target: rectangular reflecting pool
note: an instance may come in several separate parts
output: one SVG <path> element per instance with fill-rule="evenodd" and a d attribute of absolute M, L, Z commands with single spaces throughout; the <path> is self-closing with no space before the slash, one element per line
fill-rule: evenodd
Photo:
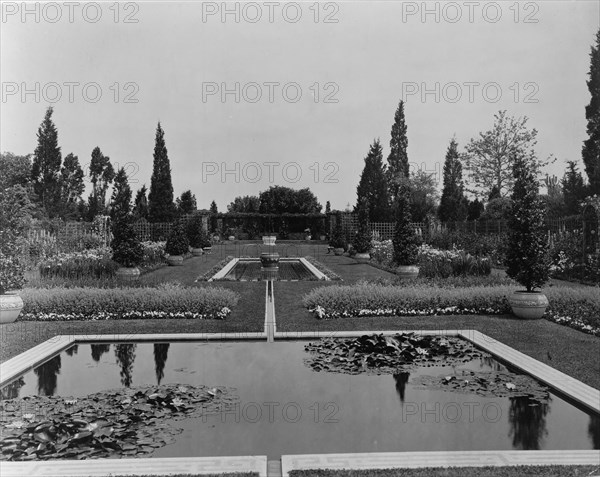
<path fill-rule="evenodd" d="M 280 259 L 278 266 L 278 270 L 263 270 L 260 260 L 244 259 L 240 259 L 233 267 L 221 280 L 250 281 L 273 280 L 285 281 L 306 280 L 317 280 L 317 278 L 299 259 Z"/>
<path fill-rule="evenodd" d="M 194 417 L 174 420 L 165 412 L 145 418 L 166 435 L 165 426 L 170 426 L 178 431 L 158 445 L 138 436 L 138 443 L 145 446 L 152 457 L 263 455 L 275 460 L 284 454 L 338 453 L 461 450 L 537 450 L 600 449 L 600 417 L 594 413 L 584 410 L 552 391 L 545 403 L 539 404 L 526 397 L 491 397 L 424 388 L 415 383 L 420 377 L 456 375 L 458 368 L 468 372 L 504 372 L 507 367 L 490 357 L 477 358 L 455 366 L 422 366 L 407 372 L 382 375 L 337 373 L 312 370 L 305 362 L 309 355 L 304 348 L 308 341 L 232 342 L 115 343 L 75 345 L 30 371 L 2 389 L 2 410 L 22 408 L 21 414 L 36 413 L 29 396 L 59 396 L 68 417 L 91 422 L 106 420 L 101 410 L 80 414 L 78 408 L 86 396 L 113 390 L 109 397 L 125 408 L 135 396 L 118 397 L 119 390 L 172 385 L 169 392 L 146 394 L 144 399 L 153 404 L 177 388 L 187 393 L 190 386 L 208 386 L 206 395 L 197 395 L 190 408 Z M 209 398 L 221 392 L 226 387 L 235 398 L 206 414 L 200 412 Z M 45 445 L 43 427 L 36 427 L 41 444 Z M 170 399 L 176 409 L 186 399 Z M 17 424 L 4 420 L 3 437 L 8 427 Z M 101 406 L 102 399 L 96 398 L 95 407 Z M 140 413 L 150 405 L 143 403 Z M 9 456 L 3 449 L 3 460 Z"/>

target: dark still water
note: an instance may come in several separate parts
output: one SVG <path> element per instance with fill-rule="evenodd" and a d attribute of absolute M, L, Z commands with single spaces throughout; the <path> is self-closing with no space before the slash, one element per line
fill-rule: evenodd
<path fill-rule="evenodd" d="M 109 389 L 171 383 L 234 387 L 239 395 L 239 405 L 215 415 L 174 422 L 174 426 L 184 429 L 175 443 L 155 450 L 154 457 L 242 455 L 268 455 L 270 459 L 286 454 L 460 450 L 561 449 L 600 449 L 600 417 L 586 413 L 553 393 L 548 404 L 531 406 L 527 398 L 493 398 L 416 388 L 408 382 L 418 374 L 445 376 L 454 372 L 452 367 L 427 367 L 396 375 L 350 375 L 313 371 L 304 364 L 304 342 L 251 342 L 177 343 L 112 344 L 81 344 L 73 347 L 26 374 L 16 383 L 2 389 L 2 398 L 20 398 L 30 395 L 52 395 L 77 398 Z M 475 360 L 459 367 L 480 371 L 502 371 L 504 367 L 492 358 Z"/>
<path fill-rule="evenodd" d="M 240 260 L 235 265 L 226 275 L 222 280 L 250 281 L 273 280 L 289 281 L 294 280 L 314 280 L 317 278 L 298 260 L 281 260 L 278 265 L 278 270 L 263 270 L 260 261 Z"/>

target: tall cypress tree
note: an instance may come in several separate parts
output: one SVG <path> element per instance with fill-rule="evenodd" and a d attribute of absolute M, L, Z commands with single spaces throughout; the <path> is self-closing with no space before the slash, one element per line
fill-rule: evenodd
<path fill-rule="evenodd" d="M 211 229 L 211 233 L 216 233 L 218 226 L 218 221 L 217 216 L 218 210 L 216 202 L 213 200 L 210 205 L 210 210 L 211 216 L 210 221 Z"/>
<path fill-rule="evenodd" d="M 114 168 L 110 162 L 110 158 L 102 153 L 99 147 L 95 147 L 93 151 L 89 168 L 90 179 L 92 183 L 92 191 L 89 197 L 88 204 L 89 209 L 88 212 L 89 219 L 92 220 L 97 215 L 104 215 L 106 212 L 106 193 L 115 176 Z"/>
<path fill-rule="evenodd" d="M 151 179 L 150 191 L 148 196 L 149 218 L 150 222 L 171 222 L 176 216 L 176 208 L 173 199 L 173 188 L 172 184 L 170 163 L 164 138 L 164 132 L 159 121 L 156 131 L 153 161 L 153 171 Z"/>
<path fill-rule="evenodd" d="M 400 101 L 394 116 L 394 123 L 391 130 L 390 151 L 388 158 L 387 178 L 390 189 L 390 194 L 392 202 L 396 199 L 400 182 L 404 178 L 409 178 L 409 165 L 407 151 L 408 143 L 404 109 L 404 102 Z"/>
<path fill-rule="evenodd" d="M 357 203 L 356 210 L 358 210 L 361 200 L 366 198 L 368 202 L 369 218 L 370 222 L 383 222 L 387 221 L 390 208 L 390 204 L 386 172 L 382 157 L 382 148 L 378 139 L 371 145 L 368 154 L 365 159 L 365 163 L 357 189 Z"/>
<path fill-rule="evenodd" d="M 592 46 L 590 55 L 591 59 L 589 75 L 589 81 L 586 82 L 591 95 L 590 103 L 586 107 L 587 130 L 588 138 L 584 142 L 582 150 L 582 156 L 589 182 L 590 194 L 595 194 L 600 195 L 600 29 L 596 35 L 596 47 Z"/>
<path fill-rule="evenodd" d="M 38 129 L 37 138 L 38 143 L 35 149 L 31 173 L 32 173 L 33 189 L 39 201 L 49 217 L 54 217 L 60 213 L 61 191 L 60 169 L 62 160 L 61 150 L 58 145 L 57 130 L 52 120 L 53 107 L 48 107 L 43 121 Z"/>
<path fill-rule="evenodd" d="M 441 221 L 453 221 L 464 220 L 466 213 L 464 198 L 462 174 L 462 165 L 459 158 L 458 145 L 454 138 L 451 141 L 446 154 L 443 173 L 443 189 L 438 212 L 438 216 Z"/>

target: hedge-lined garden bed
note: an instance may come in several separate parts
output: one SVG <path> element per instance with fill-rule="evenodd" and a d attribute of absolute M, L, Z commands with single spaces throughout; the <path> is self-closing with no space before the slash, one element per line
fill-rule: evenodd
<path fill-rule="evenodd" d="M 384 286 L 374 283 L 362 282 L 354 285 L 321 287 L 313 290 L 303 298 L 303 303 L 317 318 L 324 319 L 367 316 L 413 316 L 436 315 L 491 315 L 510 314 L 511 310 L 507 298 L 514 290 L 514 286 L 475 286 L 464 288 L 442 288 L 421 286 Z M 546 316 L 549 320 L 572 327 L 600 337 L 600 297 L 597 289 L 593 288 L 574 289 L 570 288 L 550 288 L 545 291 L 550 303 Z"/>
<path fill-rule="evenodd" d="M 224 319 L 238 302 L 239 294 L 231 290 L 219 287 L 189 288 L 169 284 L 155 288 L 63 288 L 41 289 L 24 289 L 21 293 L 25 306 L 18 321 L 56 321 L 134 319 Z"/>

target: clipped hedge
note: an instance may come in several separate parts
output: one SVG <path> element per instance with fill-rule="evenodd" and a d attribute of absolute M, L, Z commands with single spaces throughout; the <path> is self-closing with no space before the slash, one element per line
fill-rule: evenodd
<path fill-rule="evenodd" d="M 222 319 L 226 317 L 237 303 L 240 295 L 230 290 L 216 287 L 196 288 L 185 288 L 174 285 L 165 285 L 157 288 L 75 288 L 25 289 L 20 293 L 25 304 L 23 311 L 18 320 L 23 321 L 50 321 L 171 318 Z"/>

